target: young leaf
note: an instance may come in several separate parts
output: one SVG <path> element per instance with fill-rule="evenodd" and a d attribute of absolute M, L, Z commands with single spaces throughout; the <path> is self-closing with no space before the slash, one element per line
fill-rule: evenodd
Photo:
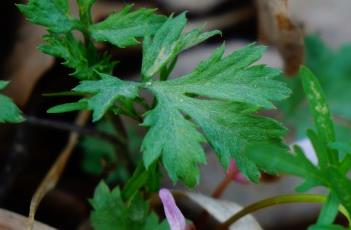
<path fill-rule="evenodd" d="M 66 112 L 74 110 L 77 108 L 82 108 L 85 104 L 87 109 L 93 110 L 93 122 L 101 119 L 108 109 L 112 107 L 119 99 L 125 99 L 132 100 L 138 96 L 139 86 L 137 82 L 124 81 L 112 76 L 105 74 L 99 74 L 101 80 L 90 81 L 92 80 L 83 81 L 76 87 L 72 90 L 76 92 L 92 94 L 93 96 L 89 98 L 81 100 L 75 104 L 71 103 L 57 106 L 52 108 L 47 111 L 50 112 Z"/>
<path fill-rule="evenodd" d="M 146 33 L 154 33 L 161 25 L 164 22 L 165 18 L 164 16 L 156 15 L 155 10 L 142 8 L 134 11 L 132 11 L 132 5 L 128 5 L 121 10 L 111 15 L 103 21 L 93 25 L 89 26 L 89 31 L 92 37 L 97 41 L 104 42 L 108 42 L 119 47 L 124 48 L 124 47 L 138 44 L 137 38 L 143 38 Z"/>
<path fill-rule="evenodd" d="M 65 60 L 63 64 L 71 68 L 76 69 L 72 75 L 81 80 L 89 80 L 98 78 L 97 72 L 107 73 L 111 73 L 114 66 L 116 62 L 111 62 L 108 55 L 103 55 L 96 59 L 98 60 L 89 60 L 90 57 L 86 48 L 83 43 L 73 37 L 74 36 L 70 33 L 63 35 L 50 34 L 43 37 L 46 43 L 47 44 L 40 45 L 39 48 L 42 52 Z"/>
<path fill-rule="evenodd" d="M 0 94 L 0 122 L 3 123 L 8 122 L 15 123 L 19 123 L 24 121 L 24 119 L 19 109 L 9 97 L 5 96 Z M 0 80 L 0 90 L 2 90 L 7 86 L 9 82 Z"/>
<path fill-rule="evenodd" d="M 276 70 L 263 66 L 248 66 L 261 57 L 262 49 L 251 45 L 233 53 L 227 57 L 222 58 L 224 46 L 216 50 L 210 58 L 201 63 L 192 73 L 174 80 L 146 84 L 144 85 L 156 95 L 157 103 L 156 107 L 146 115 L 144 124 L 151 127 L 144 140 L 142 148 L 144 152 L 144 161 L 146 168 L 160 156 L 167 170 L 173 180 L 180 179 L 190 186 L 194 186 L 198 177 L 198 171 L 197 164 L 204 162 L 204 155 L 200 143 L 204 141 L 202 136 L 193 124 L 185 118 L 184 114 L 190 116 L 193 120 L 204 132 L 204 136 L 217 153 L 223 165 L 227 167 L 231 158 L 235 158 L 239 168 L 244 175 L 257 182 L 259 174 L 255 165 L 245 157 L 242 151 L 247 143 L 260 141 L 279 142 L 281 137 L 285 133 L 285 129 L 278 123 L 270 119 L 252 116 L 260 106 L 272 107 L 271 100 L 283 99 L 289 94 L 289 90 L 281 83 L 272 79 L 280 73 Z M 189 95 L 198 95 L 209 99 L 195 98 Z M 183 164 L 175 164 L 174 161 L 181 161 Z M 253 105 L 242 104 L 237 102 L 245 102 Z"/>
<path fill-rule="evenodd" d="M 69 16 L 69 6 L 67 0 L 29 0 L 27 4 L 19 4 L 17 5 L 20 10 L 26 17 L 32 23 L 41 25 L 47 27 L 49 31 L 56 33 L 61 33 L 70 32 L 74 28 L 75 28 L 77 24 L 77 20 Z"/>
<path fill-rule="evenodd" d="M 108 230 L 116 228 L 123 230 L 137 229 L 144 230 L 149 230 L 153 229 L 158 230 L 165 230 L 169 229 L 166 222 L 159 223 L 157 216 L 154 213 L 148 214 L 148 207 L 147 203 L 137 196 L 128 207 L 123 201 L 118 187 L 110 191 L 108 187 L 104 182 L 100 182 L 95 191 L 94 198 L 90 200 L 94 210 L 92 211 L 90 219 L 95 230 Z"/>
<path fill-rule="evenodd" d="M 165 66 L 172 63 L 178 54 L 184 50 L 196 45 L 213 36 L 220 33 L 220 31 L 203 32 L 201 29 L 195 29 L 183 35 L 183 31 L 187 21 L 185 13 L 183 13 L 173 19 L 172 16 L 158 29 L 153 38 L 152 39 L 149 33 L 143 44 L 143 54 L 142 75 L 144 79 L 150 79 L 157 73 Z"/>

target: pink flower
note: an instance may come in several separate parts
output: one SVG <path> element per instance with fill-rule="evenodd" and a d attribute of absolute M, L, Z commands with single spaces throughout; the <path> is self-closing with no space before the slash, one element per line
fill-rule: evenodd
<path fill-rule="evenodd" d="M 237 183 L 247 184 L 249 183 L 248 179 L 240 172 L 236 165 L 235 161 L 233 160 L 231 160 L 228 168 L 226 172 L 226 176 L 230 178 L 234 181 L 239 182 Z"/>
<path fill-rule="evenodd" d="M 174 198 L 171 192 L 167 189 L 162 188 L 159 192 L 159 196 L 163 205 L 166 218 L 170 226 L 171 230 L 188 230 L 192 229 L 192 225 L 187 225 L 186 222 L 185 218 L 180 210 L 177 206 L 175 202 Z"/>

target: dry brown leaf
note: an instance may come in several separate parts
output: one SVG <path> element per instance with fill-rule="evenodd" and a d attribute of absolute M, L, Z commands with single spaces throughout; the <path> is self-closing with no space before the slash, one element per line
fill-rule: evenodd
<path fill-rule="evenodd" d="M 27 218 L 23 216 L 13 212 L 7 211 L 9 210 L 0 209 L 0 229 L 3 230 L 25 230 L 26 228 Z M 39 222 L 35 221 L 34 223 L 33 230 L 54 230 L 56 229 L 49 226 Z"/>
<path fill-rule="evenodd" d="M 67 144 L 55 162 L 52 166 L 47 174 L 37 189 L 31 201 L 30 208 L 30 213 L 29 213 L 27 229 L 32 230 L 34 222 L 35 216 L 36 211 L 40 203 L 47 193 L 55 187 L 57 183 L 60 178 L 63 171 L 72 153 L 74 148 L 78 142 L 79 134 L 75 132 L 72 132 L 69 137 Z M 76 120 L 76 125 L 83 126 L 88 120 L 90 115 L 90 111 L 81 111 L 78 116 Z"/>
<path fill-rule="evenodd" d="M 304 43 L 303 34 L 299 27 L 290 19 L 288 12 L 288 0 L 257 0 L 258 15 L 259 25 L 259 36 L 261 41 L 275 45 L 278 49 L 284 61 L 285 65 L 285 70 L 286 74 L 291 75 L 296 74 L 298 70 L 300 65 L 304 63 Z"/>

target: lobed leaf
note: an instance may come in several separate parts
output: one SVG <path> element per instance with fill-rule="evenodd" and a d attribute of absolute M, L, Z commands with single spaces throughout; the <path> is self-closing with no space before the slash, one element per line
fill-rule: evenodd
<path fill-rule="evenodd" d="M 69 32 L 77 26 L 77 20 L 73 18 L 69 15 L 69 6 L 67 0 L 29 0 L 27 4 L 18 4 L 17 6 L 21 12 L 25 15 L 28 20 L 32 23 L 40 25 L 47 27 L 49 31 L 56 33 L 64 33 Z"/>
<path fill-rule="evenodd" d="M 128 5 L 121 10 L 111 15 L 101 22 L 90 26 L 88 29 L 93 39 L 100 42 L 108 42 L 116 46 L 123 48 L 127 46 L 136 45 L 139 43 L 137 38 L 142 38 L 148 33 L 154 33 L 160 26 L 164 22 L 165 18 L 164 16 L 156 15 L 155 10 L 142 8 L 134 11 L 132 11 L 132 5 Z"/>
<path fill-rule="evenodd" d="M 172 63 L 178 54 L 184 50 L 196 45 L 215 35 L 221 33 L 218 31 L 204 32 L 200 29 L 195 29 L 187 33 L 183 33 L 187 20 L 184 12 L 173 19 L 172 15 L 157 31 L 153 37 L 150 35 L 153 35 L 148 33 L 143 44 L 143 54 L 142 71 L 142 75 L 144 79 L 151 79 L 156 73 L 160 72 L 162 68 Z"/>
<path fill-rule="evenodd" d="M 173 80 L 145 84 L 146 88 L 150 90 L 156 95 L 157 103 L 156 107 L 146 114 L 144 125 L 151 127 L 143 142 L 144 162 L 146 167 L 157 159 L 161 157 L 166 169 L 173 180 L 181 179 L 189 186 L 194 186 L 198 179 L 199 172 L 197 164 L 204 162 L 204 154 L 200 144 L 206 139 L 214 149 L 223 165 L 228 168 L 230 159 L 234 158 L 244 175 L 254 181 L 258 181 L 259 173 L 254 163 L 247 158 L 243 151 L 247 144 L 258 141 L 280 143 L 281 136 L 285 134 L 285 130 L 277 121 L 253 115 L 260 106 L 272 107 L 271 100 L 278 100 L 284 98 L 289 94 L 289 90 L 281 83 L 272 78 L 279 75 L 279 71 L 263 66 L 249 66 L 261 56 L 262 48 L 250 45 L 222 59 L 224 46 L 216 50 L 210 58 L 204 61 L 190 74 Z M 182 164 L 175 164 L 176 160 L 181 160 Z M 198 128 L 204 132 L 202 136 Z"/>
<path fill-rule="evenodd" d="M 71 103 L 55 106 L 47 111 L 52 113 L 59 112 L 67 112 L 79 109 L 88 109 L 93 111 L 93 121 L 99 121 L 107 111 L 107 110 L 116 105 L 117 101 L 130 100 L 135 99 L 138 95 L 139 88 L 140 84 L 136 82 L 126 81 L 120 80 L 119 78 L 115 77 L 105 74 L 99 74 L 100 80 L 90 80 L 82 81 L 78 86 L 73 89 L 75 92 L 91 94 L 92 96 L 88 98 L 82 99 L 75 103 Z"/>
<path fill-rule="evenodd" d="M 39 48 L 42 52 L 65 60 L 63 64 L 76 70 L 71 74 L 81 80 L 87 80 L 96 79 L 98 76 L 97 72 L 107 73 L 111 73 L 116 63 L 111 61 L 109 55 L 103 55 L 96 59 L 98 60 L 89 60 L 94 56 L 98 54 L 90 55 L 89 56 L 89 52 L 83 43 L 73 37 L 73 34 L 68 33 L 64 35 L 49 34 L 44 37 L 46 44 L 40 45 Z"/>

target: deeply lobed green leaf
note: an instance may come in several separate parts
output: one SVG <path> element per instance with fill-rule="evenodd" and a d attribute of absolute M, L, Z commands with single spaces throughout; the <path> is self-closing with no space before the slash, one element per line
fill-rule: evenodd
<path fill-rule="evenodd" d="M 142 8 L 134 11 L 132 11 L 132 5 L 128 5 L 121 10 L 113 14 L 112 14 L 103 21 L 96 24 L 90 26 L 88 29 L 93 39 L 100 42 L 108 42 L 119 47 L 123 48 L 127 46 L 136 45 L 139 43 L 137 38 L 142 38 L 148 33 L 154 33 L 161 25 L 164 22 L 165 18 L 164 16 L 156 15 L 155 10 Z"/>
<path fill-rule="evenodd" d="M 157 103 L 155 108 L 146 114 L 145 123 L 150 129 L 143 142 L 144 161 L 146 168 L 160 156 L 164 165 L 173 180 L 181 179 L 189 186 L 195 186 L 199 175 L 197 164 L 204 162 L 204 154 L 200 144 L 204 140 L 198 129 L 202 130 L 206 139 L 217 153 L 219 158 L 224 166 L 228 166 L 230 159 L 234 158 L 243 173 L 252 180 L 258 181 L 259 173 L 254 163 L 245 157 L 243 150 L 248 143 L 262 141 L 279 143 L 281 136 L 285 133 L 285 129 L 278 123 L 270 119 L 259 117 L 253 115 L 260 106 L 272 107 L 271 100 L 277 100 L 285 98 L 289 94 L 289 90 L 281 83 L 273 79 L 280 72 L 262 65 L 256 66 L 250 65 L 259 59 L 263 51 L 261 47 L 250 45 L 224 58 L 223 57 L 224 46 L 216 50 L 210 58 L 204 61 L 190 74 L 173 80 L 144 84 L 156 95 Z M 176 160 L 183 163 L 175 165 Z"/>

